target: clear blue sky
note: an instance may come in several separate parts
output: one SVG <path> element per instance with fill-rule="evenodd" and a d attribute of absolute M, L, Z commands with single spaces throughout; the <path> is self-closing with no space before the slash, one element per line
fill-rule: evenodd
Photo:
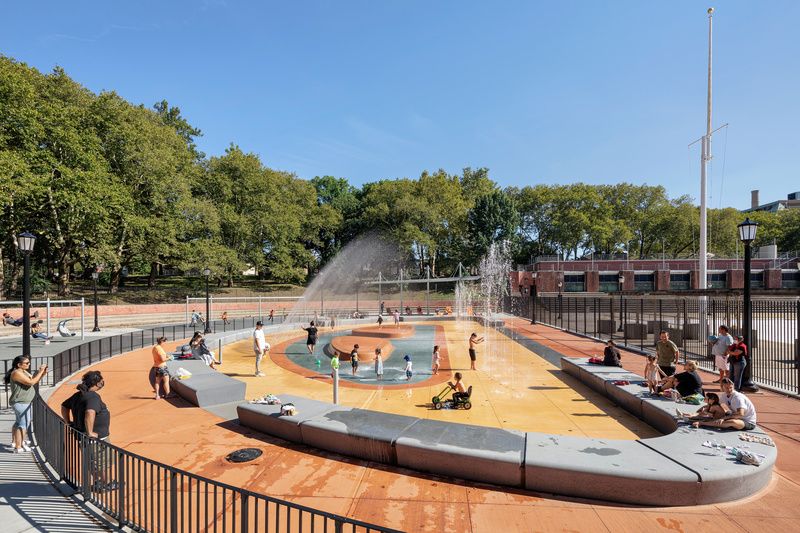
<path fill-rule="evenodd" d="M 707 26 L 706 3 L 691 1 L 649 2 L 580 2 L 354 1 L 240 2 L 235 0 L 103 2 L 7 2 L 0 17 L 0 52 L 48 72 L 56 64 L 94 91 L 115 90 L 134 103 L 151 104 L 165 98 L 205 133 L 198 143 L 208 155 L 219 155 L 232 142 L 259 154 L 267 165 L 297 173 L 304 178 L 327 174 L 345 177 L 356 185 L 382 178 L 417 177 L 424 169 L 458 172 L 465 166 L 489 167 L 493 178 L 503 185 L 570 182 L 611 183 L 622 181 L 665 185 L 671 195 L 699 195 L 699 153 L 686 147 L 704 131 Z M 798 125 L 800 121 L 800 2 L 717 1 L 715 18 L 715 78 L 714 125 L 732 124 L 715 138 L 710 206 L 748 207 L 750 188 L 760 188 L 762 201 L 776 200 L 800 189 Z"/>

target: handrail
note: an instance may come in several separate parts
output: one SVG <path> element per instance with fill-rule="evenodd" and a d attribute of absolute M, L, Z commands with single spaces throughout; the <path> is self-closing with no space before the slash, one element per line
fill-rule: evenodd
<path fill-rule="evenodd" d="M 84 501 L 90 502 L 117 521 L 119 525 L 153 533 L 204 530 L 210 528 L 216 531 L 236 533 L 256 532 L 267 529 L 278 531 L 302 531 L 344 533 L 380 532 L 393 533 L 398 531 L 298 504 L 206 478 L 136 454 L 104 441 L 91 438 L 70 427 L 38 394 L 33 403 L 33 436 L 42 455 L 59 477 L 83 495 Z M 185 338 L 189 328 L 184 325 L 157 327 L 98 339 L 72 347 L 52 356 L 54 376 L 58 382 L 87 366 L 117 354 L 141 348 L 152 343 L 157 334 L 172 328 L 174 337 L 181 329 Z"/>

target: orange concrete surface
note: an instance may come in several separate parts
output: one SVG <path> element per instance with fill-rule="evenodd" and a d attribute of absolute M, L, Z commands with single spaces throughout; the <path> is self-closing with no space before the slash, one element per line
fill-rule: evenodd
<path fill-rule="evenodd" d="M 608 531 L 723 532 L 796 532 L 800 524 L 799 445 L 796 435 L 800 424 L 796 419 L 797 401 L 775 397 L 775 425 L 787 420 L 781 433 L 772 433 L 780 448 L 777 471 L 770 486 L 755 497 L 731 503 L 683 508 L 642 508 L 571 499 L 432 476 L 322 452 L 251 432 L 180 400 L 152 401 L 147 376 L 151 361 L 149 348 L 111 359 L 92 367 L 103 371 L 107 385 L 101 392 L 112 413 L 111 441 L 123 448 L 207 477 L 313 507 L 408 531 L 526 532 L 547 531 L 597 532 Z M 602 345 L 542 326 L 532 328 L 523 321 L 513 323 L 519 332 L 569 355 L 596 353 Z M 258 460 L 240 465 L 229 464 L 223 459 L 229 452 L 242 447 L 258 447 L 265 452 Z M 481 370 L 470 375 L 473 382 L 502 383 L 510 375 L 491 376 Z M 267 378 L 260 378 L 259 391 L 275 390 L 270 381 L 283 370 L 270 363 Z M 74 382 L 59 388 L 49 400 L 54 408 L 73 391 Z M 755 400 L 766 425 L 770 417 L 758 396 Z M 330 386 L 308 378 L 313 389 Z M 463 365 L 462 356 L 454 352 L 454 366 Z M 257 378 L 241 375 L 250 386 Z M 270 342 L 279 342 L 287 338 L 270 337 Z M 461 346 L 461 335 L 451 341 Z M 540 360 L 529 352 L 525 357 Z M 344 395 L 363 392 L 347 390 Z"/>

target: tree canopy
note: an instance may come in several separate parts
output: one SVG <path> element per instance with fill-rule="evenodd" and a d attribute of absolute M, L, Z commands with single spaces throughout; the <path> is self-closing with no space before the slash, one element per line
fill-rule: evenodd
<path fill-rule="evenodd" d="M 110 274 L 110 289 L 118 288 L 123 271 L 148 275 L 153 286 L 165 267 L 196 273 L 208 266 L 219 283 L 233 284 L 250 268 L 263 279 L 303 283 L 348 243 L 366 231 L 378 231 L 393 238 L 401 248 L 400 261 L 434 277 L 451 273 L 460 261 L 473 268 L 492 242 L 508 241 L 517 262 L 527 262 L 532 256 L 557 254 L 566 259 L 625 251 L 640 257 L 664 253 L 687 257 L 697 253 L 699 210 L 688 196 L 670 198 L 663 187 L 646 185 L 535 184 L 501 189 L 485 168 L 467 168 L 455 175 L 440 169 L 413 177 L 374 180 L 356 188 L 346 178 L 327 175 L 304 180 L 290 172 L 270 168 L 260 157 L 232 143 L 223 154 L 207 156 L 198 150 L 196 140 L 203 133 L 171 103 L 163 99 L 151 106 L 132 104 L 112 91 L 95 94 L 74 81 L 60 67 L 47 74 L 0 55 L 0 294 L 19 291 L 20 263 L 14 235 L 29 230 L 38 236 L 33 268 L 63 295 L 70 293 L 70 283 L 102 265 Z M 782 250 L 800 250 L 800 211 L 751 214 L 761 225 L 757 244 L 777 243 Z M 733 208 L 709 210 L 709 252 L 731 256 L 737 249 L 736 225 L 744 217 Z"/>

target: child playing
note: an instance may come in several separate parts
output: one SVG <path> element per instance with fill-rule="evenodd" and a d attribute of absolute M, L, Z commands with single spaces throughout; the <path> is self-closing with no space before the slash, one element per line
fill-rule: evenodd
<path fill-rule="evenodd" d="M 681 418 L 693 421 L 693 427 L 699 427 L 699 421 L 717 420 L 723 418 L 727 415 L 725 408 L 721 405 L 718 394 L 709 392 L 705 394 L 706 405 L 703 406 L 693 415 L 688 416 L 684 413 L 678 412 Z"/>
<path fill-rule="evenodd" d="M 352 370 L 352 375 L 356 375 L 358 368 L 359 358 L 358 354 L 359 344 L 355 344 L 350 354 L 350 358 Z"/>
<path fill-rule="evenodd" d="M 381 328 L 383 323 L 383 319 L 382 315 L 379 314 L 377 322 L 379 329 Z"/>
<path fill-rule="evenodd" d="M 467 397 L 466 389 L 462 381 L 462 375 L 459 371 L 454 374 L 455 382 L 448 382 L 448 384 L 454 392 L 453 393 L 453 400 L 455 400 Z"/>
<path fill-rule="evenodd" d="M 662 377 L 666 377 L 666 375 L 656 363 L 656 355 L 647 355 L 647 361 L 644 372 L 644 376 L 646 380 L 651 395 L 654 394 L 658 394 L 658 387 Z"/>
<path fill-rule="evenodd" d="M 432 371 L 433 375 L 438 375 L 440 363 L 439 345 L 435 345 L 433 349 L 432 362 Z"/>
<path fill-rule="evenodd" d="M 377 376 L 377 380 L 381 381 L 383 378 L 384 369 L 383 371 L 382 351 L 381 348 L 375 348 L 375 355 L 374 359 L 376 376 Z"/>
<path fill-rule="evenodd" d="M 410 380 L 413 374 L 412 369 L 412 363 L 411 356 L 407 354 L 403 357 L 406 362 L 405 371 L 407 381 Z"/>

